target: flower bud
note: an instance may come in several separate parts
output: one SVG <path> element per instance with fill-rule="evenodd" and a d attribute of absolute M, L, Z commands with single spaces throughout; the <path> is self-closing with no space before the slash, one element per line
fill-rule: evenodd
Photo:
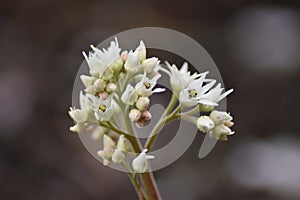
<path fill-rule="evenodd" d="M 122 93 L 121 99 L 123 103 L 129 105 L 133 105 L 136 101 L 138 97 L 136 92 L 134 88 L 134 87 L 129 84 L 130 85 L 127 85 L 126 89 L 123 94 Z"/>
<path fill-rule="evenodd" d="M 89 76 L 83 75 L 81 75 L 80 78 L 83 83 L 85 87 L 87 87 L 93 84 L 96 79 L 97 78 Z"/>
<path fill-rule="evenodd" d="M 101 100 L 105 100 L 109 95 L 109 93 L 105 91 L 102 92 L 101 93 L 100 91 L 99 96 Z"/>
<path fill-rule="evenodd" d="M 115 91 L 117 87 L 115 83 L 108 83 L 106 87 L 106 91 L 111 93 Z"/>
<path fill-rule="evenodd" d="M 203 112 L 211 112 L 214 108 L 214 106 L 202 104 L 200 104 L 199 107 L 200 111 Z"/>
<path fill-rule="evenodd" d="M 105 80 L 111 80 L 109 79 L 113 78 L 113 72 L 111 68 L 109 67 L 107 67 L 103 73 L 101 78 Z"/>
<path fill-rule="evenodd" d="M 109 136 L 108 135 L 104 135 L 103 140 L 103 144 L 104 148 L 114 148 L 115 147 L 115 143 L 113 139 Z"/>
<path fill-rule="evenodd" d="M 105 81 L 101 79 L 97 79 L 96 81 L 95 79 L 94 86 L 95 90 L 98 91 L 103 91 L 105 89 L 106 85 Z"/>
<path fill-rule="evenodd" d="M 226 121 L 231 121 L 233 118 L 229 115 L 231 114 L 225 113 L 227 112 L 217 111 L 215 110 L 211 112 L 210 116 L 213 121 L 217 124 L 222 124 Z"/>
<path fill-rule="evenodd" d="M 141 111 L 144 111 L 148 109 L 150 103 L 150 99 L 147 97 L 139 97 L 136 103 L 136 107 Z"/>
<path fill-rule="evenodd" d="M 132 109 L 129 114 L 129 118 L 132 119 L 130 120 L 135 122 L 139 121 L 139 120 L 141 116 L 141 112 L 140 111 L 136 109 Z"/>
<path fill-rule="evenodd" d="M 129 149 L 127 141 L 124 135 L 120 135 L 118 140 L 117 147 L 118 150 L 125 152 Z"/>
<path fill-rule="evenodd" d="M 122 163 L 126 160 L 125 154 L 120 150 L 116 149 L 115 149 L 115 151 L 112 156 L 112 161 L 115 163 L 119 163 L 117 164 Z"/>
<path fill-rule="evenodd" d="M 149 121 L 152 117 L 151 113 L 148 111 L 143 111 L 141 117 L 144 121 Z"/>
<path fill-rule="evenodd" d="M 214 121 L 209 117 L 207 116 L 202 116 L 198 118 L 197 123 L 197 127 L 201 132 L 206 133 L 213 129 L 215 125 Z"/>
<path fill-rule="evenodd" d="M 148 73 L 152 72 L 155 66 L 157 66 L 159 62 L 158 59 L 159 58 L 153 57 L 151 58 L 150 58 L 143 60 L 142 65 L 147 72 Z"/>
<path fill-rule="evenodd" d="M 121 58 L 118 59 L 111 64 L 110 67 L 113 72 L 117 73 L 121 70 L 123 66 L 123 62 Z"/>
<path fill-rule="evenodd" d="M 121 58 L 124 63 L 127 59 L 128 53 L 128 51 L 123 51 L 121 54 Z"/>
<path fill-rule="evenodd" d="M 147 172 L 149 169 L 148 161 L 146 160 L 150 159 L 154 159 L 154 156 L 150 155 L 146 155 L 147 149 L 144 149 L 132 162 L 132 166 L 135 172 L 142 173 Z"/>

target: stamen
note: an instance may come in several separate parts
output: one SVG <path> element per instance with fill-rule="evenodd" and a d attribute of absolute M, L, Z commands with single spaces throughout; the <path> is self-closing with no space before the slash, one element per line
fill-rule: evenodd
<path fill-rule="evenodd" d="M 197 91 L 194 89 L 192 89 L 187 91 L 189 92 L 189 97 L 192 98 L 197 96 Z"/>
<path fill-rule="evenodd" d="M 105 112 L 107 108 L 105 104 L 104 106 L 103 104 L 99 106 L 99 110 L 102 110 L 100 111 Z"/>
<path fill-rule="evenodd" d="M 149 89 L 151 86 L 152 85 L 148 82 L 145 82 L 144 85 L 146 89 Z"/>

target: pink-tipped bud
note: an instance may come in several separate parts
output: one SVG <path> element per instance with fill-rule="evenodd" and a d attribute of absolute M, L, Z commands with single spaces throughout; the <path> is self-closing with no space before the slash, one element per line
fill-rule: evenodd
<path fill-rule="evenodd" d="M 124 63 L 126 61 L 128 56 L 128 52 L 127 51 L 123 51 L 121 54 L 121 58 Z"/>
<path fill-rule="evenodd" d="M 99 94 L 100 99 L 105 100 L 109 95 L 109 93 L 105 91 L 101 92 Z"/>
<path fill-rule="evenodd" d="M 151 113 L 148 111 L 143 111 L 142 114 L 141 118 L 145 121 L 149 121 L 152 117 Z"/>

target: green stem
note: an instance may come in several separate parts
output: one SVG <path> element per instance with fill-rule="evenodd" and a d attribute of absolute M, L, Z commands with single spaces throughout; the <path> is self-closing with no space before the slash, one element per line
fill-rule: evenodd
<path fill-rule="evenodd" d="M 155 127 L 153 129 L 149 136 L 145 144 L 145 147 L 146 149 L 150 149 L 156 137 L 158 131 L 160 130 L 167 120 L 166 116 L 170 113 L 177 102 L 177 99 L 175 95 L 173 94 L 169 104 L 162 115 Z M 180 106 L 178 106 L 174 111 L 179 112 L 175 110 L 181 109 L 180 108 Z"/>

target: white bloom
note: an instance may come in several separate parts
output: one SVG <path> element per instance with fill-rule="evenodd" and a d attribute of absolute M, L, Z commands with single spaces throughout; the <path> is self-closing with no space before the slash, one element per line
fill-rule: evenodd
<path fill-rule="evenodd" d="M 125 154 L 121 151 L 117 149 L 116 148 L 112 156 L 112 161 L 115 163 L 121 163 L 125 162 L 126 158 Z"/>
<path fill-rule="evenodd" d="M 215 125 L 214 121 L 208 116 L 202 116 L 198 118 L 197 123 L 197 127 L 201 132 L 206 133 L 213 129 Z"/>
<path fill-rule="evenodd" d="M 125 152 L 130 149 L 130 146 L 124 135 L 120 135 L 118 140 L 117 147 L 114 152 L 112 156 L 112 161 L 115 163 L 122 163 L 127 160 L 126 159 Z"/>
<path fill-rule="evenodd" d="M 197 103 L 198 105 L 198 99 L 202 97 L 215 83 L 217 81 L 213 80 L 204 85 L 202 84 L 205 82 L 205 78 L 208 73 L 209 72 L 205 72 L 200 74 L 199 73 L 200 77 L 199 78 L 191 81 L 187 88 L 183 89 L 179 94 L 179 100 L 182 105 L 188 107 L 195 106 Z"/>
<path fill-rule="evenodd" d="M 118 140 L 117 147 L 118 150 L 125 152 L 129 150 L 130 150 L 130 146 L 128 141 L 127 140 L 124 135 L 120 135 Z"/>
<path fill-rule="evenodd" d="M 225 88 L 221 88 L 221 84 L 219 82 L 216 87 L 212 89 L 201 97 L 199 98 L 198 102 L 205 105 L 214 106 L 218 106 L 219 101 L 220 101 L 232 92 L 233 92 L 233 89 L 231 89 L 222 94 L 222 92 L 224 89 Z"/>
<path fill-rule="evenodd" d="M 125 70 L 133 73 L 137 73 L 141 71 L 142 69 L 142 65 L 141 63 L 145 60 L 146 56 L 146 49 L 144 44 L 143 41 L 140 41 L 140 45 L 137 47 L 135 51 L 133 51 L 131 50 L 127 55 L 127 59 L 124 65 Z"/>
<path fill-rule="evenodd" d="M 146 72 L 144 72 L 143 76 L 140 82 L 136 84 L 135 89 L 138 95 L 141 96 L 145 96 L 147 97 L 153 94 L 154 93 L 164 92 L 165 90 L 165 88 L 155 88 L 157 89 L 151 90 L 154 88 L 157 83 L 157 81 L 161 76 L 162 75 L 158 74 L 151 79 L 150 80 L 147 76 L 146 78 Z"/>
<path fill-rule="evenodd" d="M 133 105 L 136 101 L 138 97 L 137 93 L 136 93 L 135 89 L 132 85 L 128 84 L 126 88 L 121 97 L 121 99 L 124 104 Z"/>
<path fill-rule="evenodd" d="M 105 166 L 109 165 L 111 159 L 114 152 L 115 143 L 112 139 L 112 138 L 107 135 L 104 135 L 103 140 L 103 146 L 104 146 L 103 150 L 97 152 L 97 155 L 103 159 L 103 163 Z"/>
<path fill-rule="evenodd" d="M 188 87 L 188 86 L 191 82 L 193 80 L 201 76 L 200 75 L 200 74 L 195 73 L 192 75 L 190 75 L 190 71 L 188 71 L 188 64 L 186 63 L 183 64 L 180 70 L 173 64 L 172 67 L 167 61 L 166 64 L 168 66 L 170 73 L 170 83 L 175 94 L 179 94 L 180 91 Z"/>
<path fill-rule="evenodd" d="M 89 114 L 87 110 L 85 109 L 76 109 L 72 107 L 71 106 L 69 113 L 70 117 L 77 123 L 82 123 L 86 121 L 88 117 L 88 113 Z"/>
<path fill-rule="evenodd" d="M 85 52 L 83 52 L 83 56 L 84 56 L 88 64 L 90 70 L 90 74 L 93 76 L 97 77 L 101 77 L 106 69 L 112 64 L 119 59 L 120 59 L 120 53 L 121 49 L 119 47 L 118 42 L 116 37 L 114 42 L 113 40 L 110 45 L 107 49 L 103 49 L 102 51 L 92 45 L 91 46 L 94 52 L 89 52 L 88 56 Z"/>
<path fill-rule="evenodd" d="M 100 121 L 109 121 L 112 116 L 113 112 L 111 111 L 113 110 L 111 105 L 112 101 L 112 99 L 113 95 L 110 95 L 104 100 L 98 97 L 97 97 L 93 95 L 87 94 L 86 95 L 90 100 L 92 102 L 92 106 L 96 119 Z"/>
<path fill-rule="evenodd" d="M 145 69 L 147 73 L 151 73 L 154 69 L 159 63 L 159 62 L 158 58 L 154 57 L 146 59 L 142 62 L 142 64 L 143 68 Z"/>
<path fill-rule="evenodd" d="M 135 172 L 139 173 L 143 173 L 148 171 L 149 169 L 148 161 L 146 160 L 150 159 L 154 159 L 154 156 L 150 155 L 146 155 L 147 149 L 144 149 L 132 162 L 132 166 Z"/>

